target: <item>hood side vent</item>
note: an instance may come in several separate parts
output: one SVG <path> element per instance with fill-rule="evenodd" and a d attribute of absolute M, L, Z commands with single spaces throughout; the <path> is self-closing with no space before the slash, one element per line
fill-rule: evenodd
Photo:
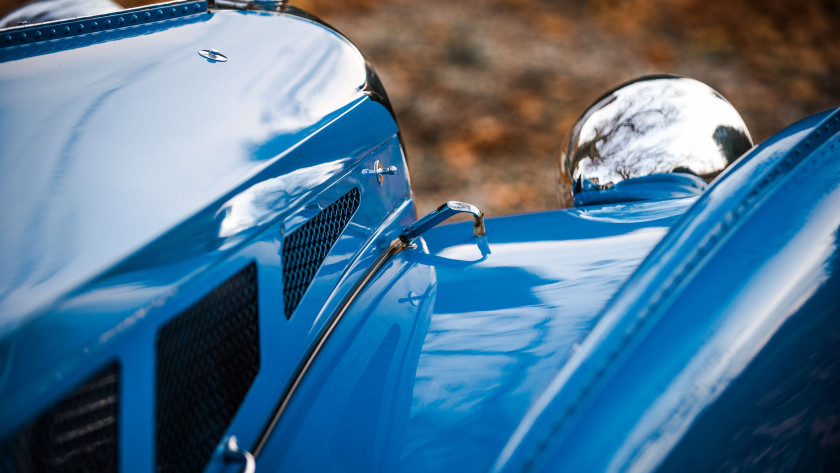
<path fill-rule="evenodd" d="M 157 340 L 155 412 L 156 463 L 158 472 L 199 472 L 203 470 L 242 403 L 258 372 L 260 362 L 257 278 L 256 265 L 251 263 L 160 329 Z"/>
<path fill-rule="evenodd" d="M 43 414 L 31 424 L 0 444 L 0 471 L 28 473 L 93 471 L 105 473 L 118 471 L 118 426 L 120 365 L 115 362 L 110 364 Z"/>
<path fill-rule="evenodd" d="M 287 319 L 291 317 L 327 255 L 360 205 L 360 191 L 354 188 L 286 237 L 283 243 L 282 255 L 284 308 Z"/>

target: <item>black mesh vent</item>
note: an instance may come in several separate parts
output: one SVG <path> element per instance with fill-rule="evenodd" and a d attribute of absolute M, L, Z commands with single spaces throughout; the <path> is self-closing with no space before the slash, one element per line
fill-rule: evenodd
<path fill-rule="evenodd" d="M 289 235 L 284 240 L 282 253 L 284 305 L 286 318 L 290 318 L 314 278 L 317 271 L 332 247 L 359 206 L 360 196 L 358 189 L 354 188 Z"/>
<path fill-rule="evenodd" d="M 118 472 L 118 436 L 119 364 L 113 363 L 95 375 L 28 426 L 0 445 L 0 471 L 25 473 L 46 472 L 103 472 Z"/>
<path fill-rule="evenodd" d="M 260 362 L 256 265 L 252 263 L 160 329 L 157 340 L 156 417 L 156 463 L 158 472 L 198 472 L 203 470 L 245 397 L 259 369 Z"/>

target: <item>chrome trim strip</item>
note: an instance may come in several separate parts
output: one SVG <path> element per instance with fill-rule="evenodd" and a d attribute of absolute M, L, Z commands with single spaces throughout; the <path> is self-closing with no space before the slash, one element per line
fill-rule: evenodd
<path fill-rule="evenodd" d="M 267 426 L 263 429 L 253 450 L 253 455 L 257 458 L 267 442 L 268 438 L 288 406 L 293 396 L 318 355 L 342 318 L 359 295 L 373 278 L 381 267 L 391 259 L 396 254 L 413 245 L 408 241 L 398 238 L 390 243 L 388 247 L 378 258 L 363 276 L 359 280 L 340 304 L 328 326 L 306 357 L 303 364 L 299 367 L 290 385 L 286 390 L 271 419 Z"/>
<path fill-rule="evenodd" d="M 0 50 L 5 49 L 63 39 L 73 38 L 108 31 L 124 30 L 141 25 L 147 25 L 191 16 L 207 12 L 208 6 L 206 0 L 195 0 L 191 1 L 178 1 L 149 5 L 112 12 L 74 18 L 69 18 L 4 28 L 0 28 Z"/>

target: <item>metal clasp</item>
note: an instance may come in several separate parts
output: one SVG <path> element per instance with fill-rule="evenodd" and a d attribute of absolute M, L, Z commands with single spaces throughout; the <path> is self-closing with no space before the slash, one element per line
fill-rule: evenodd
<path fill-rule="evenodd" d="M 396 166 L 390 166 L 386 168 L 382 165 L 381 161 L 376 160 L 374 164 L 374 169 L 366 169 L 362 170 L 362 175 L 367 175 L 371 174 L 375 175 L 380 185 L 383 185 L 385 175 L 392 175 L 396 174 L 398 170 Z"/>
<path fill-rule="evenodd" d="M 253 455 L 246 450 L 240 448 L 236 437 L 232 435 L 224 440 L 223 449 L 224 459 L 227 461 L 235 461 L 244 463 L 244 468 L 241 473 L 255 473 L 255 459 Z"/>
<path fill-rule="evenodd" d="M 474 217 L 473 228 L 475 237 L 480 237 L 485 235 L 484 214 L 475 206 L 467 203 L 456 201 L 449 201 L 415 222 L 404 230 L 400 236 L 400 239 L 407 243 L 421 234 L 453 216 L 459 213 L 469 213 Z"/>

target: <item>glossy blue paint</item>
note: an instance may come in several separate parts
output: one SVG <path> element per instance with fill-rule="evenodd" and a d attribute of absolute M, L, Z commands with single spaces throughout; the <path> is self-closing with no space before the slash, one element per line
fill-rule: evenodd
<path fill-rule="evenodd" d="M 649 472 L 670 452 L 686 429 L 671 431 L 674 421 L 689 427 L 694 417 L 679 414 L 712 403 L 739 371 L 728 370 L 713 388 L 705 384 L 722 364 L 744 368 L 747 359 L 790 312 L 779 300 L 794 304 L 820 281 L 836 281 L 827 269 L 836 249 L 836 216 L 830 217 L 839 176 L 830 170 L 809 193 L 786 205 L 806 209 L 809 201 L 820 214 L 790 212 L 797 222 L 813 222 L 825 245 L 812 246 L 810 266 L 773 248 L 801 230 L 789 221 L 775 221 L 773 213 L 809 173 L 837 155 L 838 137 L 819 153 L 822 161 L 787 178 L 784 189 L 772 189 L 773 202 L 761 202 L 762 221 L 737 223 L 724 215 L 737 207 L 753 213 L 757 185 L 773 187 L 763 177 L 785 175 L 780 166 L 828 116 L 824 114 L 801 122 L 776 136 L 741 161 L 697 202 L 691 198 L 584 207 L 562 211 L 487 220 L 487 237 L 473 238 L 468 224 L 447 225 L 428 232 L 420 248 L 400 253 L 359 299 L 327 343 L 259 460 L 260 468 L 278 471 L 396 470 L 401 471 L 557 471 L 597 471 L 636 467 Z M 645 312 L 638 307 L 656 303 L 658 298 L 632 291 L 660 291 L 675 283 L 670 278 L 686 253 L 702 251 L 710 228 L 724 221 L 746 233 L 738 248 L 726 249 L 716 267 L 707 270 L 688 300 L 672 303 L 668 323 L 654 342 L 624 345 L 626 328 L 615 327 L 617 309 L 623 322 Z M 761 284 L 742 294 L 750 277 L 767 272 L 769 262 L 756 267 L 751 260 L 732 266 L 763 238 L 768 245 L 760 252 L 781 259 L 783 265 L 762 278 L 783 286 L 791 280 L 775 275 L 806 274 L 802 284 L 789 287 L 788 297 L 766 301 L 767 287 Z M 553 405 L 570 385 L 564 376 L 587 379 L 614 376 L 617 386 L 581 388 L 593 401 L 576 400 L 583 414 L 569 418 Z M 653 352 L 635 355 L 639 360 L 628 367 L 622 355 L 591 355 L 592 346 L 634 350 L 639 346 Z M 675 465 L 696 450 L 689 445 L 675 452 Z M 831 320 L 837 305 L 825 304 L 823 320 Z M 652 462 L 644 448 L 653 448 L 661 457 Z M 793 239 L 806 242 L 818 234 L 809 232 Z M 647 421 L 625 427 L 621 422 L 627 418 Z M 779 232 L 774 238 L 761 237 L 770 227 Z M 713 435 L 714 426 L 707 423 L 705 437 Z M 733 295 L 748 298 L 733 306 Z M 636 268 L 658 242 L 658 249 Z M 762 308 L 768 317 L 753 317 Z M 663 281 L 650 280 L 652 272 Z"/>
<path fill-rule="evenodd" d="M 96 44 L 133 36 L 148 34 L 189 23 L 208 20 L 206 0 L 162 3 L 151 6 L 116 11 L 111 13 L 112 9 L 119 6 L 112 2 L 83 4 L 68 2 L 67 11 L 49 12 L 28 12 L 43 22 L 43 16 L 49 17 L 53 14 L 69 14 L 68 19 L 25 26 L 17 26 L 5 29 L 0 34 L 0 62 L 18 59 Z M 55 7 L 55 3 L 45 4 L 39 5 L 30 4 L 33 10 Z M 79 15 L 79 10 L 102 10 L 103 14 L 89 13 Z"/>
<path fill-rule="evenodd" d="M 350 43 L 329 30 L 297 17 L 231 12 L 206 14 L 210 20 L 92 46 L 9 62 L 0 66 L 0 164 L 5 171 L 0 178 L 0 200 L 5 210 L 4 230 L 0 236 L 0 309 L 4 314 L 0 329 L 19 321 L 140 250 L 176 226 L 178 232 L 195 234 L 195 226 L 216 226 L 217 239 L 206 243 L 221 246 L 240 232 L 273 217 L 348 168 L 357 158 L 388 140 L 398 129 L 378 104 L 370 103 L 360 89 L 367 79 L 363 59 Z M 212 45 L 232 58 L 228 63 L 210 64 L 196 52 Z M 330 150 L 327 143 L 310 143 L 308 153 L 295 150 L 316 135 L 322 140 L 338 140 Z M 205 221 L 182 223 L 209 206 L 215 207 Z M 171 263 L 173 254 L 155 248 L 154 257 Z M 275 45 L 271 48 L 253 48 L 254 41 Z M 269 208 L 249 207 L 250 201 Z M 248 195 L 234 198 L 249 187 Z"/>
<path fill-rule="evenodd" d="M 697 176 L 680 173 L 670 173 L 668 174 L 656 174 L 623 180 L 605 189 L 593 184 L 587 180 L 583 180 L 582 188 L 574 197 L 575 206 L 580 206 L 650 200 L 661 200 L 697 196 L 701 195 L 708 187 L 707 183 Z"/>
<path fill-rule="evenodd" d="M 840 405 L 817 381 L 840 379 L 835 360 L 840 331 L 837 294 L 840 229 L 840 112 L 827 112 L 794 125 L 747 154 L 710 186 L 686 174 L 657 175 L 623 181 L 609 189 L 580 192 L 577 208 L 487 220 L 485 237 L 475 238 L 469 222 L 433 228 L 377 271 L 330 334 L 274 428 L 269 428 L 290 386 L 347 298 L 386 249 L 415 219 L 405 157 L 390 109 L 363 57 L 344 37 L 303 14 L 204 10 L 204 2 L 183 2 L 201 7 L 174 20 L 153 20 L 159 6 L 145 9 L 151 21 L 135 27 L 0 48 L 8 61 L 0 65 L 0 198 L 5 214 L 0 249 L 0 443 L 108 363 L 116 361 L 122 369 L 119 430 L 121 471 L 155 471 L 155 339 L 163 326 L 245 266 L 256 262 L 259 293 L 260 371 L 227 431 L 247 450 L 268 437 L 257 458 L 257 471 L 584 471 L 717 469 L 738 458 L 746 469 L 763 465 L 752 452 L 767 452 L 766 418 L 828 436 Z M 360 189 L 361 203 L 289 320 L 283 312 L 283 238 L 353 188 Z M 768 447 L 788 461 L 817 470 L 831 460 L 787 430 Z M 378 163 L 398 169 L 380 185 L 370 170 Z M 209 63 L 197 51 L 218 48 L 230 61 Z M 216 454 L 206 471 L 234 471 Z M 753 398 L 770 407 L 755 414 L 743 414 Z M 717 437 L 728 438 L 728 450 L 714 448 Z M 94 19 L 73 20 L 87 28 Z"/>
<path fill-rule="evenodd" d="M 837 233 L 840 228 L 840 160 L 840 111 L 815 116 L 791 127 L 758 147 L 715 183 L 655 249 L 603 313 L 598 324 L 524 418 L 498 459 L 493 471 L 651 471 L 659 467 L 697 420 L 754 361 L 777 357 L 778 342 L 795 331 L 838 316 L 837 297 L 825 299 L 824 291 L 836 286 Z M 741 395 L 761 400 L 761 382 L 751 387 L 741 384 Z M 678 464 L 693 447 L 683 443 L 673 462 L 664 466 Z M 767 443 L 754 435 L 752 451 L 763 451 Z M 750 458 L 734 458 L 732 462 L 750 466 Z M 707 439 L 713 426 L 698 424 Z M 814 459 L 793 457 L 803 466 Z M 799 338 L 797 348 L 808 347 L 808 342 Z M 741 410 L 750 412 L 751 405 L 740 405 Z M 822 455 L 831 455 L 830 445 Z"/>
<path fill-rule="evenodd" d="M 199 21 L 0 64 L 0 176 L 4 223 L 0 246 L 0 440 L 18 430 L 104 364 L 116 360 L 121 366 L 120 460 L 123 471 L 154 471 L 154 406 L 155 342 L 157 329 L 253 260 L 257 263 L 262 368 L 230 428 L 245 449 L 254 444 L 299 363 L 345 294 L 402 228 L 415 219 L 405 159 L 390 110 L 369 98 L 363 89 L 370 76 L 362 56 L 347 40 L 320 24 L 293 15 L 246 12 L 211 12 Z M 355 186 L 361 191 L 361 205 L 332 249 L 290 321 L 282 314 L 282 238 Z M 376 160 L 399 170 L 380 185 L 362 170 L 372 168 Z M 230 62 L 210 64 L 196 53 L 207 46 L 223 50 Z"/>
<path fill-rule="evenodd" d="M 690 198 L 592 207 L 486 220 L 487 236 L 475 239 L 470 223 L 441 226 L 424 234 L 421 247 L 399 253 L 360 297 L 333 333 L 259 458 L 258 468 L 273 471 L 485 471 L 536 397 L 595 324 L 600 309 L 694 199 Z"/>

